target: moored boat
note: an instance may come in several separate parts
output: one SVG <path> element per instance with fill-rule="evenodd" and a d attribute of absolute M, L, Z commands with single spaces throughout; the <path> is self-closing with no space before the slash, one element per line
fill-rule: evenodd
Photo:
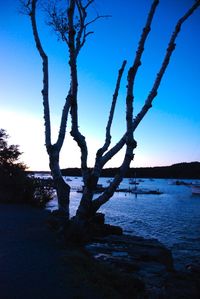
<path fill-rule="evenodd" d="M 135 178 L 130 178 L 129 180 L 129 184 L 134 185 L 138 185 L 139 184 L 138 180 L 137 182 Z"/>
<path fill-rule="evenodd" d="M 191 186 L 192 190 L 192 194 L 195 194 L 200 195 L 200 184 L 192 184 Z"/>
<path fill-rule="evenodd" d="M 136 189 L 138 188 L 131 190 L 131 193 L 136 194 L 134 195 L 141 194 L 150 194 L 159 195 L 164 193 L 157 189 L 155 190 L 139 189 Z"/>

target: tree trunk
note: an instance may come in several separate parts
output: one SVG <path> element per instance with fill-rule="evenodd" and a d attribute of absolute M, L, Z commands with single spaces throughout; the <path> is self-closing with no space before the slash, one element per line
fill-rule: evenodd
<path fill-rule="evenodd" d="M 67 219 L 69 219 L 69 206 L 70 188 L 68 184 L 67 184 L 62 177 L 55 178 L 54 180 L 57 193 L 58 203 L 58 208 L 60 211 L 64 211 L 66 215 Z"/>
<path fill-rule="evenodd" d="M 77 220 L 80 220 L 81 222 L 90 219 L 93 215 L 94 217 L 95 212 L 93 208 L 92 202 L 94 193 L 97 187 L 97 185 L 99 177 L 94 175 L 95 174 L 90 174 L 86 181 L 86 183 L 84 187 L 83 193 L 79 206 L 77 210 L 76 215 Z"/>
<path fill-rule="evenodd" d="M 59 164 L 59 153 L 52 145 L 51 152 L 49 153 L 50 167 L 55 186 L 57 194 L 58 202 L 58 209 L 66 214 L 66 218 L 69 219 L 69 205 L 70 199 L 69 201 L 70 193 L 70 187 L 64 180 L 62 176 Z"/>

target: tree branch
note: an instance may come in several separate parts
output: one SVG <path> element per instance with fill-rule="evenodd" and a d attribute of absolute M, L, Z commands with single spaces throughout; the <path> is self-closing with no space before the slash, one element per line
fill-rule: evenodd
<path fill-rule="evenodd" d="M 139 41 L 137 50 L 136 52 L 134 61 L 132 66 L 129 70 L 128 75 L 128 79 L 127 77 L 128 83 L 127 94 L 128 96 L 133 98 L 133 90 L 134 82 L 138 69 L 141 64 L 141 58 L 144 51 L 144 46 L 147 39 L 149 33 L 150 33 L 152 21 L 155 14 L 156 9 L 159 2 L 159 0 L 154 0 L 151 6 L 146 22 L 145 27 L 144 27 Z M 103 166 L 124 146 L 126 139 L 126 132 L 125 134 L 117 144 L 108 152 L 103 156 L 102 161 Z"/>
<path fill-rule="evenodd" d="M 44 113 L 45 125 L 45 136 L 47 151 L 49 152 L 51 145 L 51 139 L 50 118 L 49 104 L 48 83 L 49 85 L 48 76 L 48 58 L 46 54 L 43 49 L 39 36 L 37 28 L 35 13 L 36 9 L 36 4 L 37 0 L 29 0 L 25 5 L 26 9 L 29 9 L 29 14 L 31 18 L 32 27 L 33 29 L 33 33 L 36 45 L 36 46 L 41 57 L 43 62 L 43 88 L 42 92 L 43 98 Z M 57 141 L 54 145 L 54 146 L 58 152 L 59 152 L 63 144 L 65 136 L 67 120 L 70 106 L 70 103 L 69 96 L 67 96 L 65 104 L 63 108 L 59 132 Z M 56 14 L 56 10 L 54 10 L 55 15 Z"/>
<path fill-rule="evenodd" d="M 86 22 L 85 27 L 87 27 L 98 20 L 98 19 L 103 18 L 108 18 L 112 16 L 110 15 L 97 15 L 96 17 L 87 23 Z"/>
<path fill-rule="evenodd" d="M 93 0 L 88 0 L 88 2 L 84 7 L 85 11 L 89 6 L 90 5 L 95 1 Z"/>
<path fill-rule="evenodd" d="M 85 27 L 85 22 L 87 15 L 86 10 L 82 5 L 81 1 L 78 0 L 76 1 L 79 14 L 79 29 L 77 33 L 76 40 L 76 54 L 77 56 L 79 52 L 85 42 L 86 38 Z"/>
<path fill-rule="evenodd" d="M 103 194 L 102 194 L 97 198 L 92 201 L 92 206 L 94 210 L 95 211 L 96 211 L 111 198 L 119 185 L 123 179 L 123 178 L 125 175 L 133 158 L 133 155 L 129 153 L 130 149 L 128 147 L 127 148 L 124 160 L 122 164 L 119 169 L 118 173 L 115 176 L 113 180 L 110 184 L 108 188 L 106 188 L 106 189 Z M 136 148 L 136 145 L 135 146 Z"/>
<path fill-rule="evenodd" d="M 129 70 L 129 74 L 130 80 L 129 88 L 131 93 L 132 93 L 131 90 L 132 88 L 133 90 L 134 82 L 138 69 L 141 65 L 141 58 L 144 51 L 144 48 L 146 41 L 151 29 L 151 26 L 156 9 L 159 3 L 159 0 L 154 0 L 151 6 L 146 22 L 145 26 L 143 29 L 136 53 L 133 65 Z"/>
<path fill-rule="evenodd" d="M 50 121 L 49 100 L 49 88 L 48 67 L 48 58 L 42 46 L 39 36 L 37 28 L 36 17 L 35 18 L 36 6 L 37 0 L 33 0 L 31 1 L 26 2 L 28 3 L 26 4 L 30 6 L 30 14 L 32 26 L 33 33 L 37 49 L 42 59 L 43 67 L 43 88 L 42 92 L 43 100 L 44 113 L 45 129 L 45 142 L 48 152 L 50 145 L 51 147 L 51 128 Z"/>
<path fill-rule="evenodd" d="M 78 9 L 79 15 L 79 21 L 77 27 L 79 30 L 77 31 L 76 40 L 76 54 L 77 56 L 79 52 L 81 48 L 82 48 L 86 41 L 87 36 L 88 36 L 93 33 L 93 31 L 89 31 L 88 33 L 87 28 L 88 26 L 96 21 L 101 18 L 109 17 L 111 16 L 102 16 L 98 15 L 92 20 L 86 23 L 87 14 L 87 10 L 88 6 L 94 1 L 88 1 L 87 5 L 83 6 L 81 0 L 76 0 L 76 4 Z"/>
<path fill-rule="evenodd" d="M 49 21 L 46 23 L 51 27 L 52 27 L 58 37 L 58 39 L 60 39 L 68 44 L 68 41 L 67 37 L 68 27 L 66 15 L 66 10 L 60 9 L 59 10 L 58 4 L 52 3 L 50 1 L 50 3 L 46 9 L 46 11 L 49 17 Z"/>
<path fill-rule="evenodd" d="M 69 112 L 71 104 L 70 98 L 69 94 L 66 98 L 65 104 L 63 108 L 61 120 L 59 132 L 58 138 L 56 144 L 59 151 L 61 150 L 65 137 L 66 131 L 66 126 Z"/>
<path fill-rule="evenodd" d="M 115 89 L 115 93 L 114 91 L 111 107 L 110 112 L 106 129 L 106 136 L 104 145 L 97 151 L 96 158 L 98 160 L 102 157 L 103 153 L 107 150 L 111 142 L 111 136 L 110 132 L 113 119 L 118 95 L 120 86 L 121 80 L 127 61 L 124 60 L 120 69 L 118 73 L 118 76 Z"/>
<path fill-rule="evenodd" d="M 173 52 L 174 51 L 176 46 L 175 42 L 177 38 L 183 24 L 193 13 L 200 5 L 200 1 L 196 1 L 196 3 L 179 19 L 176 25 L 169 42 L 168 47 L 166 51 L 166 54 L 163 61 L 160 69 L 156 77 L 155 81 L 151 90 L 143 107 L 134 120 L 133 127 L 133 131 L 136 131 L 135 130 L 148 111 L 152 106 L 152 103 L 154 99 L 157 95 L 158 89 L 160 85 L 161 81 L 169 63 Z"/>
<path fill-rule="evenodd" d="M 172 53 L 174 49 L 173 48 L 169 49 L 169 45 L 168 48 L 168 52 L 167 52 L 165 57 L 161 68 L 159 74 L 158 72 L 157 78 L 151 91 L 143 107 L 136 117 L 133 122 L 133 133 L 137 127 L 149 109 L 151 108 L 153 99 L 154 99 L 157 94 L 157 91 L 160 84 L 162 78 L 169 62 L 168 59 L 170 60 L 171 56 Z M 186 13 L 178 22 L 176 26 L 174 27 L 176 28 L 170 40 L 170 43 L 174 43 L 174 42 L 178 35 L 180 31 L 182 25 L 189 17 L 200 5 L 200 1 L 197 1 Z M 112 148 L 103 156 L 102 160 L 102 164 L 105 165 L 116 153 L 120 151 L 123 146 L 125 145 L 126 137 L 126 132 L 113 148 Z M 169 51 L 171 51 L 171 55 L 170 52 Z"/>
<path fill-rule="evenodd" d="M 126 145 L 126 150 L 123 162 L 120 167 L 118 172 L 115 176 L 113 180 L 105 191 L 105 192 L 92 202 L 92 206 L 95 211 L 97 211 L 101 205 L 108 201 L 112 196 L 123 179 L 128 169 L 133 158 L 134 157 L 133 152 L 136 146 L 136 143 L 133 137 L 132 125 L 133 115 L 133 101 L 132 90 L 130 86 L 131 84 L 132 86 L 132 72 L 129 71 L 128 80 L 127 92 L 126 103 L 126 141 L 125 139 Z"/>
<path fill-rule="evenodd" d="M 70 94 L 71 107 L 70 114 L 71 112 L 72 125 L 71 134 L 74 139 L 77 143 L 81 151 L 81 166 L 83 178 L 84 181 L 86 181 L 88 174 L 87 160 L 88 154 L 87 145 L 85 139 L 85 138 L 80 132 L 78 128 L 78 105 L 77 101 L 78 85 L 77 68 L 76 63 L 77 57 L 75 43 L 75 36 L 76 32 L 74 26 L 74 20 L 75 0 L 71 0 L 67 11 L 68 17 L 68 23 L 69 27 L 68 36 L 69 44 L 68 42 L 69 52 L 69 56 L 70 74 L 71 78 L 70 83 L 70 91 L 69 96 Z"/>
<path fill-rule="evenodd" d="M 175 29 L 171 37 L 163 62 L 152 89 L 145 103 L 145 104 L 140 112 L 136 117 L 132 124 L 132 133 L 134 132 L 138 125 L 145 115 L 150 108 L 152 104 L 153 99 L 156 97 L 159 86 L 166 69 L 169 63 L 172 53 L 175 48 L 175 41 L 180 31 L 182 25 L 192 14 L 200 5 L 200 1 L 197 1 L 186 13 L 182 18 L 180 18 L 176 25 Z M 97 198 L 92 202 L 94 210 L 98 210 L 102 204 L 106 203 L 113 194 L 121 181 L 121 177 L 126 169 L 128 169 L 129 165 L 131 161 L 131 157 L 128 156 L 131 155 L 131 150 L 136 147 L 136 142 L 134 146 L 134 139 L 131 140 L 132 137 L 127 137 L 130 132 L 130 121 L 127 121 L 127 127 L 128 125 L 127 131 L 117 144 L 102 158 L 104 159 L 103 163 L 105 163 L 112 158 L 114 154 L 118 152 L 124 145 L 126 143 L 127 145 L 126 154 L 123 162 L 119 170 L 119 172 L 115 177 L 110 186 L 106 189 L 104 193 Z M 133 142 L 132 147 L 129 145 L 129 141 Z M 131 114 L 126 116 L 131 117 Z M 132 77 L 130 75 L 129 79 Z M 129 90 L 129 85 L 128 88 Z"/>

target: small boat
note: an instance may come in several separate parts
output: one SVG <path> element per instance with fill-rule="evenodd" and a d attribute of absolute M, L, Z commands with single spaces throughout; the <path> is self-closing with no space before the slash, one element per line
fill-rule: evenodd
<path fill-rule="evenodd" d="M 192 194 L 199 195 L 200 195 L 200 184 L 193 184 L 191 185 L 192 193 Z"/>
<path fill-rule="evenodd" d="M 136 189 L 138 188 L 134 189 L 130 192 L 136 195 L 139 194 L 149 194 L 158 195 L 163 194 L 160 190 L 156 189 L 157 190 L 152 190 L 140 189 Z"/>
<path fill-rule="evenodd" d="M 101 193 L 105 191 L 106 187 L 105 187 L 101 184 L 97 184 L 96 188 L 94 192 L 95 193 Z M 82 187 L 77 189 L 76 192 L 81 193 L 83 193 L 84 189 L 84 186 L 82 186 Z"/>
<path fill-rule="evenodd" d="M 137 182 L 135 178 L 130 178 L 129 180 L 129 184 L 134 185 L 138 185 L 140 183 L 138 182 Z"/>
<path fill-rule="evenodd" d="M 161 191 L 157 189 L 151 190 L 147 189 L 135 188 L 119 188 L 115 191 L 118 192 L 120 192 L 131 193 L 136 195 L 141 194 L 150 194 L 159 195 L 164 193 L 162 192 Z"/>
<path fill-rule="evenodd" d="M 178 180 L 177 179 L 174 183 L 175 185 L 179 185 L 179 186 L 183 185 L 187 186 L 191 184 L 189 183 L 184 181 Z"/>
<path fill-rule="evenodd" d="M 113 181 L 110 179 L 109 179 L 105 182 L 109 184 Z"/>
<path fill-rule="evenodd" d="M 68 182 L 72 181 L 72 179 L 68 178 L 66 178 L 67 183 Z"/>

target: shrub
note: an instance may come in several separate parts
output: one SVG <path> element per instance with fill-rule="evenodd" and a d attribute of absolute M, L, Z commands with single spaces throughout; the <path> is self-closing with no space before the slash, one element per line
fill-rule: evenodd
<path fill-rule="evenodd" d="M 53 184 L 53 180 L 50 178 L 46 179 L 38 178 L 31 177 L 33 178 L 31 178 L 34 189 L 33 199 L 33 203 L 41 207 L 44 207 L 48 201 L 49 202 L 52 199 L 55 193 L 55 190 Z"/>
<path fill-rule="evenodd" d="M 0 201 L 8 203 L 19 203 L 17 202 L 29 203 L 40 206 L 44 206 L 53 196 L 53 187 L 49 180 L 43 180 L 28 176 L 26 170 L 27 166 L 23 163 L 18 161 L 22 153 L 20 151 L 18 145 L 8 145 L 8 140 L 9 136 L 4 129 L 0 129 Z"/>

